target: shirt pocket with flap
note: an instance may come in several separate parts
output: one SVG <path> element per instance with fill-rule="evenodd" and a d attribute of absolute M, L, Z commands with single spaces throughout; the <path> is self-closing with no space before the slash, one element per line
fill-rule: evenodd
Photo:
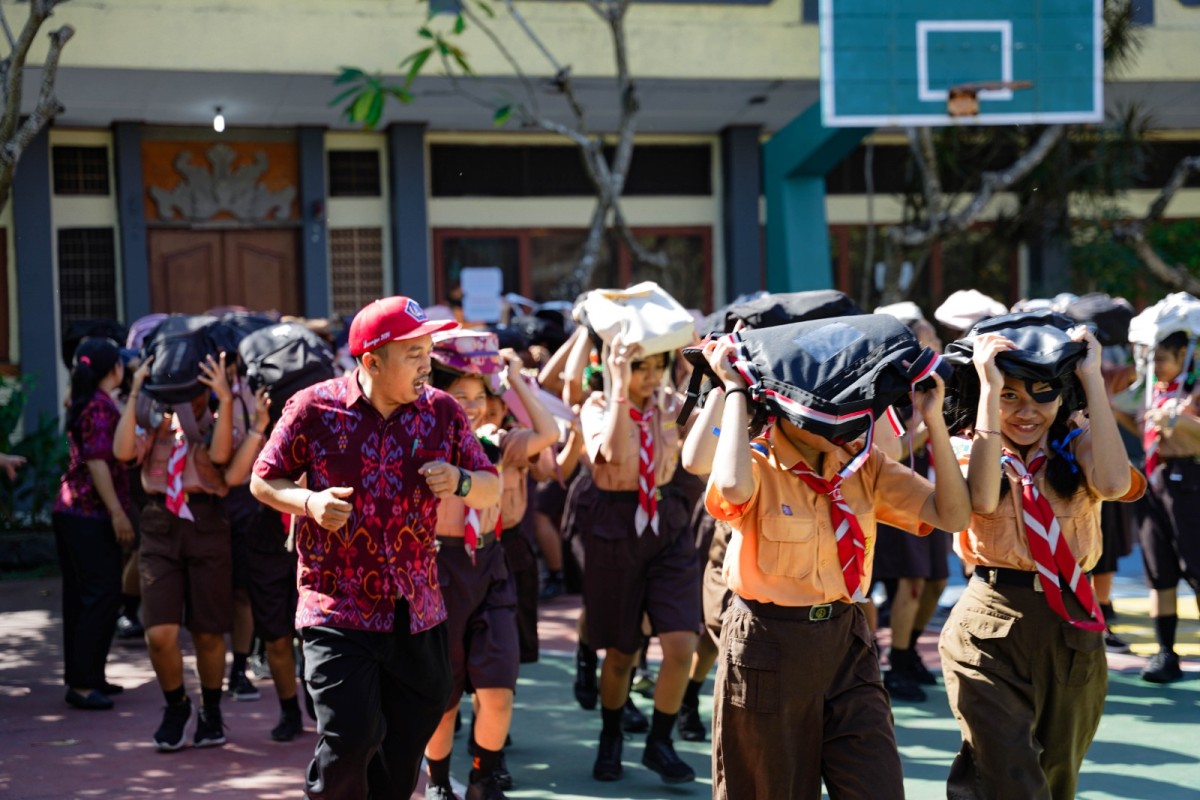
<path fill-rule="evenodd" d="M 766 575 L 798 579 L 807 577 L 813 571 L 817 558 L 816 527 L 815 521 L 807 509 L 791 512 L 787 507 L 782 511 L 774 511 L 762 514 L 759 521 L 758 562 L 759 569 Z"/>

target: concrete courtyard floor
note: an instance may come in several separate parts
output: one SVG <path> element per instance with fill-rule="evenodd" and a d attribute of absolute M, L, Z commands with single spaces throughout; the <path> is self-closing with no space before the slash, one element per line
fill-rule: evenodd
<path fill-rule="evenodd" d="M 226 747 L 161 754 L 150 745 L 163 702 L 143 646 L 113 644 L 108 679 L 127 688 L 110 713 L 72 710 L 63 702 L 59 584 L 57 579 L 0 581 L 0 798 L 135 798 L 148 796 L 280 799 L 303 797 L 301 777 L 315 742 L 314 724 L 306 718 L 306 734 L 290 744 L 276 744 L 268 738 L 279 711 L 269 681 L 257 681 L 264 697 L 256 702 L 224 704 L 229 742 Z M 1137 675 L 1154 648 L 1141 581 L 1118 577 L 1116 604 L 1119 615 L 1118 632 L 1134 643 L 1135 655 L 1109 655 L 1110 687 L 1104 718 L 1081 775 L 1079 797 L 1087 800 L 1200 799 L 1200 628 L 1194 598 L 1181 596 L 1180 652 L 1185 655 L 1186 680 L 1165 687 L 1142 682 Z M 566 596 L 544 606 L 541 613 L 542 661 L 522 668 L 508 764 L 517 782 L 511 798 L 699 798 L 711 795 L 709 743 L 676 742 L 683 757 L 697 771 L 697 783 L 669 788 L 641 766 L 642 736 L 632 737 L 625 746 L 625 776 L 618 782 L 600 785 L 589 777 L 600 724 L 598 712 L 582 712 L 572 697 L 574 622 L 579 610 L 578 598 Z M 896 704 L 895 717 L 908 798 L 944 798 L 944 778 L 961 739 L 939 684 L 923 704 Z M 469 766 L 464 737 L 457 738 L 452 772 L 462 782 Z M 931 669 L 937 664 L 936 630 L 924 633 L 919 646 Z M 198 695 L 189 653 L 189 691 Z M 705 706 L 711 708 L 711 680 L 706 686 Z M 648 714 L 652 703 L 639 697 L 638 703 Z"/>

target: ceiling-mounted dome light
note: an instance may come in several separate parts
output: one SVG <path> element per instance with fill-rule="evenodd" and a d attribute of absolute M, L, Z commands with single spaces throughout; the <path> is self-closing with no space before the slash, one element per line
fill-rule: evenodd
<path fill-rule="evenodd" d="M 220 133 L 225 130 L 225 118 L 222 112 L 222 106 L 216 106 L 212 124 L 215 132 Z"/>

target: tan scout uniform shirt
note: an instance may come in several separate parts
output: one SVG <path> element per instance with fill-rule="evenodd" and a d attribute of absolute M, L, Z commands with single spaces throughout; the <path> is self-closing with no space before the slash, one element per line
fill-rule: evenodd
<path fill-rule="evenodd" d="M 629 436 L 634 445 L 631 451 L 634 456 L 621 464 L 609 464 L 600 454 L 606 416 L 610 408 L 619 413 L 629 414 L 629 403 L 611 403 L 602 393 L 596 392 L 585 402 L 580 414 L 580 421 L 593 480 L 597 488 L 608 491 L 637 491 L 639 475 L 638 446 L 639 426 L 631 420 Z M 651 424 L 653 430 L 656 485 L 660 489 L 670 483 L 678 463 L 681 444 L 676 420 L 681 405 L 674 394 L 663 395 L 656 391 L 647 403 L 656 408 Z"/>
<path fill-rule="evenodd" d="M 954 535 L 954 551 L 967 564 L 1035 572 L 1037 567 L 1030 553 L 1023 517 L 1023 497 L 1020 483 L 1001 472 L 1009 482 L 1009 488 L 993 513 L 985 515 L 972 513 L 969 528 Z M 1083 571 L 1090 571 L 1099 559 L 1102 551 L 1101 500 L 1084 481 L 1079 492 L 1068 498 L 1058 497 L 1046 483 L 1046 468 L 1041 468 L 1034 476 L 1034 487 L 1047 499 L 1055 513 L 1063 536 Z M 1074 451 L 1080 467 L 1087 474 L 1092 457 L 1090 431 L 1086 430 L 1077 438 Z M 1131 502 L 1141 497 L 1146 487 L 1146 480 L 1140 471 L 1131 466 L 1131 489 L 1116 502 Z M 969 446 L 964 447 L 962 439 L 955 439 L 955 449 L 965 474 L 969 461 Z"/>
<path fill-rule="evenodd" d="M 147 454 L 143 462 L 141 473 L 143 488 L 150 494 L 165 495 L 167 491 L 167 466 L 174 441 L 174 434 L 171 428 L 171 416 L 166 415 L 157 430 L 141 434 L 137 449 Z M 189 442 L 183 477 L 183 487 L 186 494 L 209 494 L 223 497 L 229 492 L 221 470 L 211 462 L 207 443 Z M 211 430 L 212 417 L 206 414 L 204 419 L 199 421 L 202 430 Z"/>
<path fill-rule="evenodd" d="M 755 440 L 768 448 L 769 456 L 752 449 L 755 490 L 749 501 L 738 507 L 727 502 L 709 481 L 706 499 L 707 510 L 717 519 L 728 521 L 733 528 L 723 567 L 723 578 L 730 589 L 743 598 L 785 606 L 805 606 L 836 602 L 851 602 L 841 570 L 828 496 L 816 493 L 789 469 L 802 460 L 798 451 L 782 435 Z M 933 491 L 932 483 L 874 447 L 867 461 L 843 485 L 843 496 L 855 514 L 866 540 L 864 586 L 870 586 L 877 522 L 882 522 L 922 536 L 931 533 L 932 527 L 921 522 L 918 514 Z M 825 456 L 822 477 L 830 480 L 861 448 L 861 443 L 852 443 Z"/>

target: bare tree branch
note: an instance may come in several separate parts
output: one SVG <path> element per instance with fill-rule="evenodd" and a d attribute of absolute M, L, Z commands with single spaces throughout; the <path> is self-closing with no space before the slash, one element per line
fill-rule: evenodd
<path fill-rule="evenodd" d="M 562 287 L 564 299 L 574 299 L 590 285 L 591 277 L 598 263 L 608 214 L 608 207 L 605 203 L 598 201 L 593 213 L 587 236 L 574 270 Z"/>
<path fill-rule="evenodd" d="M 650 265 L 662 269 L 671 265 L 666 253 L 650 251 L 639 241 L 632 231 L 619 205 L 614 203 L 613 208 L 614 223 L 621 238 L 629 248 L 633 256 L 637 262 Z"/>
<path fill-rule="evenodd" d="M 464 3 L 461 7 L 461 14 L 481 30 L 508 63 L 522 84 L 528 99 L 529 108 L 535 116 L 540 114 L 536 91 L 532 82 L 522 69 L 519 63 L 495 32 Z M 540 43 L 529 29 L 522 23 L 523 28 L 539 47 Z M 511 8 L 511 0 L 506 0 L 506 6 L 510 7 L 510 11 L 516 16 L 515 9 Z"/>
<path fill-rule="evenodd" d="M 931 131 L 928 127 L 922 128 L 909 127 L 905 130 L 911 152 L 920 174 L 926 202 L 929 209 L 939 209 L 942 205 L 942 189 L 938 172 L 937 160 Z"/>
<path fill-rule="evenodd" d="M 15 166 L 22 153 L 47 123 L 64 109 L 55 94 L 55 81 L 63 47 L 74 35 L 73 27 L 65 25 L 49 35 L 50 43 L 43 69 L 42 83 L 37 104 L 34 110 L 26 119 L 14 137 L 5 143 L 0 154 L 0 158 L 7 166 Z"/>
<path fill-rule="evenodd" d="M 964 230 L 977 221 L 997 193 L 1004 191 L 1029 174 L 1049 153 L 1062 138 L 1065 132 L 1064 125 L 1052 125 L 1044 129 L 1038 140 L 1004 171 L 991 171 L 983 173 L 980 189 L 959 212 L 953 213 L 947 208 L 931 208 L 923 225 L 894 226 L 888 230 L 889 237 L 898 244 L 911 247 L 919 246 L 948 232 Z"/>
<path fill-rule="evenodd" d="M 2 27 L 10 51 L 15 49 L 16 43 L 11 29 L 8 23 L 7 18 L 2 5 L 0 5 L 0 27 Z"/>
<path fill-rule="evenodd" d="M 559 63 L 552 53 L 545 45 L 529 25 L 523 16 L 516 8 L 513 0 L 503 0 L 504 6 L 526 35 L 548 61 L 556 74 L 561 73 L 564 69 L 563 65 Z"/>
<path fill-rule="evenodd" d="M 1153 275 L 1168 286 L 1195 295 L 1200 295 L 1200 281 L 1182 266 L 1172 266 L 1166 263 L 1145 238 L 1144 233 L 1139 229 L 1137 232 L 1126 236 L 1124 240 Z"/>
<path fill-rule="evenodd" d="M 1151 205 L 1144 219 L 1144 223 L 1155 222 L 1159 220 L 1175 194 L 1183 187 L 1192 172 L 1200 172 L 1200 156 L 1190 156 L 1182 159 L 1176 167 L 1170 178 L 1163 188 L 1159 195 Z"/>

